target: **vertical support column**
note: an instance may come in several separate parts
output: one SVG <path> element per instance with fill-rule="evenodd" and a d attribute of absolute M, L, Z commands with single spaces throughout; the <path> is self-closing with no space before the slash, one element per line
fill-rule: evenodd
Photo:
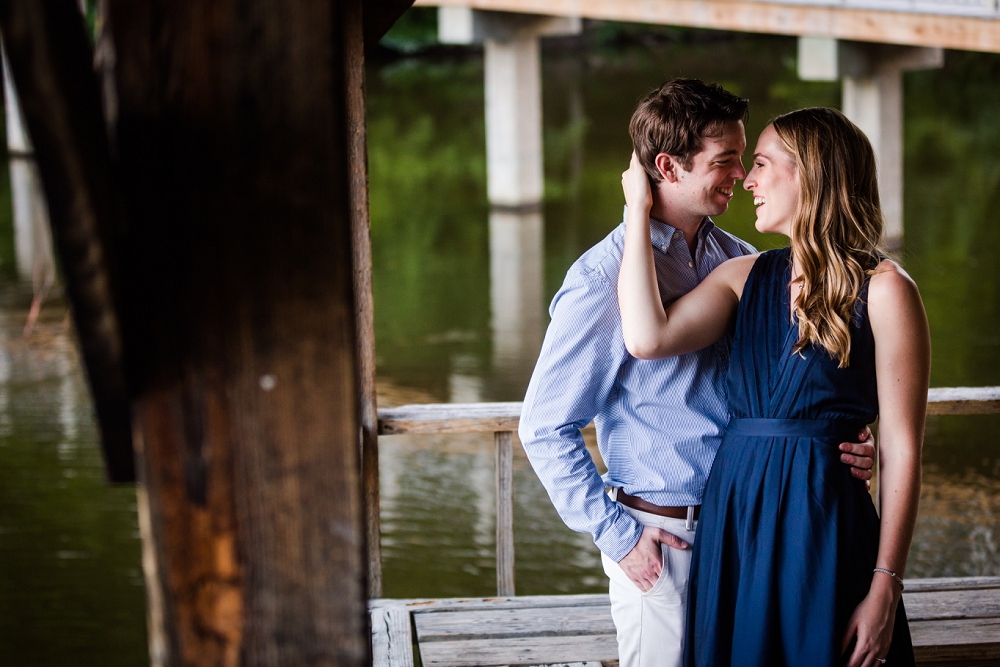
<path fill-rule="evenodd" d="M 36 293 L 55 279 L 55 272 L 48 212 L 34 154 L 21 111 L 20 104 L 10 72 L 5 50 L 2 54 L 6 130 L 8 147 L 14 234 L 15 259 L 20 280 L 32 283 Z"/>
<path fill-rule="evenodd" d="M 543 197 L 540 37 L 580 34 L 583 25 L 578 17 L 552 17 L 537 15 L 474 10 L 466 7 L 440 7 L 438 15 L 439 39 L 444 43 L 484 43 L 488 192 L 490 203 L 497 206 L 524 208 L 538 206 Z"/>
<path fill-rule="evenodd" d="M 897 250 L 902 242 L 903 234 L 903 111 L 902 70 L 894 68 L 879 69 L 867 76 L 844 76 L 842 87 L 842 110 L 868 137 L 872 144 L 877 158 L 879 192 L 885 225 L 883 235 L 885 247 L 889 250 Z"/>
<path fill-rule="evenodd" d="M 943 49 L 840 41 L 831 38 L 799 37 L 799 77 L 805 80 L 821 80 L 832 81 L 842 77 L 842 106 L 844 114 L 859 126 L 871 141 L 877 159 L 880 197 L 885 221 L 883 244 L 889 252 L 898 249 L 903 239 L 903 125 L 903 72 L 943 66 Z"/>
<path fill-rule="evenodd" d="M 513 514 L 512 431 L 499 431 L 494 433 L 495 449 L 496 498 L 496 535 L 497 589 L 499 597 L 510 597 L 515 596 Z"/>
<path fill-rule="evenodd" d="M 539 37 L 531 33 L 519 33 L 507 40 L 486 39 L 484 51 L 488 197 L 491 204 L 508 207 L 540 206 L 543 196 L 541 80 Z"/>

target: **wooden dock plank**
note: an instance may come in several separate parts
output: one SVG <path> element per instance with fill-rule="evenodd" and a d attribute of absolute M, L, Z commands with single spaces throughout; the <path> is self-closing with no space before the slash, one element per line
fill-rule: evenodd
<path fill-rule="evenodd" d="M 917 663 L 972 660 L 1000 660 L 1000 617 L 987 619 L 968 619 L 917 621 L 909 623 L 913 641 Z"/>
<path fill-rule="evenodd" d="M 494 638 L 499 639 L 524 636 L 585 635 L 616 633 L 609 605 L 579 607 L 560 607 L 415 613 L 414 618 L 419 642 L 448 641 L 477 638 Z"/>
<path fill-rule="evenodd" d="M 378 599 L 369 601 L 369 610 L 393 608 L 404 608 L 414 612 L 433 611 L 451 611 L 481 609 L 511 609 L 557 607 L 606 606 L 610 604 L 608 594 L 575 594 L 568 595 L 521 596 L 508 598 L 451 598 L 429 599 Z"/>
<path fill-rule="evenodd" d="M 499 639 L 515 637 L 598 634 L 612 634 L 615 630 L 607 603 L 598 606 L 556 607 L 530 607 L 438 612 L 416 612 L 414 618 L 419 642 L 450 641 L 465 639 Z M 906 592 L 903 597 L 910 622 L 1000 618 L 1000 589 L 986 590 Z"/>
<path fill-rule="evenodd" d="M 919 579 L 905 579 L 906 593 L 929 591 L 963 590 L 1000 588 L 1000 576 L 982 576 L 978 577 L 923 578 Z"/>
<path fill-rule="evenodd" d="M 430 642 L 420 644 L 420 655 L 424 667 L 483 667 L 495 665 L 537 665 L 557 663 L 591 662 L 618 659 L 616 638 L 614 634 L 602 635 L 571 635 L 544 637 L 518 637 L 502 640 L 488 639 Z"/>
<path fill-rule="evenodd" d="M 408 619 L 412 613 L 421 659 L 426 667 L 484 667 L 492 665 L 562 665 L 585 662 L 607 664 L 617 659 L 615 633 L 608 596 L 599 594 L 466 599 L 416 600 L 373 600 L 370 604 L 373 616 L 373 649 L 381 621 L 376 623 L 375 614 L 395 614 L 395 619 L 407 618 L 407 623 L 397 622 L 402 639 L 395 644 L 396 649 L 411 642 Z M 904 597 L 919 665 L 977 665 L 1000 664 L 1000 577 L 908 580 Z M 376 661 L 377 667 L 412 667 L 412 656 L 399 656 L 396 662 Z M 377 657 L 386 652 L 384 648 L 375 651 Z"/>
<path fill-rule="evenodd" d="M 954 590 L 919 592 L 904 592 L 903 599 L 909 621 L 940 621 L 950 619 L 983 618 L 1000 618 L 1000 589 L 984 589 L 980 590 Z"/>
<path fill-rule="evenodd" d="M 373 667 L 413 667 L 413 646 L 409 612 L 403 608 L 375 609 L 370 614 L 371 622 Z"/>

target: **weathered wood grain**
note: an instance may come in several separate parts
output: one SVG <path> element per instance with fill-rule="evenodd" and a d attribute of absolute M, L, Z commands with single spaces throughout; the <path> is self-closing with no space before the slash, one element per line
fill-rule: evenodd
<path fill-rule="evenodd" d="M 495 448 L 496 539 L 497 592 L 500 597 L 515 596 L 515 561 L 513 523 L 513 462 L 512 433 L 508 431 L 499 431 L 494 434 Z"/>
<path fill-rule="evenodd" d="M 503 640 L 489 639 L 477 639 L 454 641 L 420 643 L 419 648 L 423 667 L 482 667 L 494 665 L 536 665 L 558 663 L 588 662 L 618 659 L 617 640 L 614 634 L 600 635 L 532 637 L 517 637 Z"/>
<path fill-rule="evenodd" d="M 368 596 L 376 598 L 382 594 L 378 428 L 373 300 L 365 105 L 364 54 L 364 22 L 362 2 L 348 4 L 345 8 L 345 40 L 350 42 L 345 61 L 345 82 L 347 121 L 347 140 L 349 163 L 349 191 L 353 261 L 353 279 L 357 353 L 357 382 L 362 464 L 362 480 L 367 548 Z"/>
<path fill-rule="evenodd" d="M 126 224 L 119 232 L 123 279 L 122 324 L 141 480 L 148 494 L 170 664 L 191 667 L 334 664 L 359 667 L 369 662 L 371 648 L 365 605 L 364 527 L 360 472 L 352 253 L 347 68 L 361 41 L 349 34 L 361 0 L 143 0 L 110 0 L 108 21 L 115 47 L 115 77 L 119 108 L 116 132 Z"/>
<path fill-rule="evenodd" d="M 467 404 L 434 404 L 410 405 L 379 410 L 379 432 L 383 435 L 406 433 L 416 434 L 427 433 L 450 433 L 516 431 L 521 408 L 521 402 L 468 403 Z"/>
<path fill-rule="evenodd" d="M 543 662 L 607 661 L 616 659 L 614 636 L 615 632 L 607 595 L 568 595 L 564 596 L 529 596 L 507 599 L 379 600 L 369 603 L 373 609 L 412 613 L 422 657 L 426 665 L 486 665 L 535 664 Z M 972 578 L 908 579 L 904 598 L 920 664 L 985 664 L 1000 657 L 1000 577 L 976 577 Z"/>
<path fill-rule="evenodd" d="M 907 615 L 910 620 L 936 620 L 974 618 L 1000 618 L 1000 589 L 975 589 L 973 590 L 956 590 L 917 592 L 904 591 L 903 597 Z"/>
<path fill-rule="evenodd" d="M 864 8 L 855 3 L 848 6 L 819 2 L 790 3 L 735 0 L 646 0 L 642 2 L 622 2 L 617 0 L 524 0 L 416 0 L 418 6 L 462 6 L 485 10 L 581 17 L 585 18 L 771 34 L 820 36 L 848 40 L 990 52 L 1000 52 L 1000 22 L 991 17 L 961 16 L 934 13 L 931 5 L 923 4 L 920 12 Z"/>
<path fill-rule="evenodd" d="M 506 609 L 484 609 L 471 611 L 435 612 L 415 612 L 414 617 L 418 640 L 424 642 L 480 638 L 503 638 L 536 636 L 614 634 L 615 630 L 610 611 L 610 604 L 599 606 L 561 607 Z"/>
<path fill-rule="evenodd" d="M 372 649 L 373 667 L 413 667 L 413 646 L 410 619 L 410 614 L 404 609 L 376 609 L 371 612 Z"/>
<path fill-rule="evenodd" d="M 909 623 L 917 662 L 954 661 L 967 659 L 990 660 L 1000 660 L 1000 617 L 987 619 L 971 619 L 924 621 L 916 621 Z"/>
<path fill-rule="evenodd" d="M 978 577 L 961 577 L 905 579 L 906 594 L 923 591 L 969 590 L 976 589 L 1000 589 L 1000 577 L 994 576 L 982 576 Z"/>
<path fill-rule="evenodd" d="M 414 612 L 419 641 L 441 641 L 462 638 L 502 638 L 520 636 L 541 636 L 561 634 L 603 634 L 614 631 L 609 605 L 596 606 L 528 607 L 501 609 L 490 608 L 467 611 Z M 1000 589 L 954 590 L 903 593 L 908 619 L 915 621 L 978 618 L 1000 618 Z"/>

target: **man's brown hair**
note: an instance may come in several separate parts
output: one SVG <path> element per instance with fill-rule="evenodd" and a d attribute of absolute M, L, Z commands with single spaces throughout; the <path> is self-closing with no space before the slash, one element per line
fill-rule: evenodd
<path fill-rule="evenodd" d="M 692 157 L 703 148 L 703 138 L 720 136 L 727 121 L 747 121 L 749 101 L 727 91 L 717 84 L 709 84 L 697 79 L 676 78 L 666 82 L 641 100 L 632 116 L 629 129 L 635 152 L 640 162 L 655 183 L 663 179 L 655 164 L 655 157 L 662 152 L 677 158 L 685 170 L 690 170 Z"/>

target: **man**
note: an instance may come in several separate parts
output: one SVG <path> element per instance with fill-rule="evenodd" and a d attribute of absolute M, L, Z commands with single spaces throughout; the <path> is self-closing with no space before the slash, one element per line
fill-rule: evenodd
<path fill-rule="evenodd" d="M 681 664 L 691 550 L 702 493 L 728 418 L 725 383 L 730 341 L 724 340 L 704 350 L 679 357 L 649 361 L 633 359 L 624 348 L 616 293 L 625 229 L 624 223 L 572 265 L 550 308 L 551 322 L 523 404 L 519 434 L 529 459 L 563 520 L 574 530 L 591 533 L 602 555 L 617 632 L 621 667 L 671 666 Z M 654 199 L 650 224 L 660 291 L 664 302 L 671 302 L 692 289 L 725 259 L 755 252 L 751 246 L 716 227 L 709 217 L 726 212 L 736 182 L 747 175 L 740 161 L 746 145 L 744 126 L 749 103 L 716 86 L 689 79 L 674 79 L 640 101 L 629 126 L 635 152 L 650 177 Z M 842 445 L 843 458 L 858 478 L 869 479 L 874 450 L 870 442 Z M 609 471 L 602 480 L 579 433 L 593 418 L 597 425 L 599 449 Z"/>

